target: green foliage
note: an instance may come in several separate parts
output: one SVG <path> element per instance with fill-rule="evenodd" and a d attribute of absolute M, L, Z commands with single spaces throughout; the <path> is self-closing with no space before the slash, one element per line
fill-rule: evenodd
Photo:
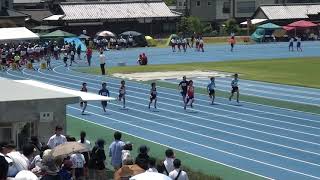
<path fill-rule="evenodd" d="M 236 20 L 232 18 L 224 22 L 224 29 L 228 34 L 233 33 L 237 33 L 239 31 L 239 27 Z"/>
<path fill-rule="evenodd" d="M 176 5 L 176 0 L 164 0 L 165 3 L 170 6 L 171 5 Z"/>
<path fill-rule="evenodd" d="M 193 33 L 194 32 L 197 34 L 201 34 L 205 32 L 204 30 L 206 29 L 208 31 L 212 32 L 212 26 L 209 24 L 205 25 L 201 23 L 200 19 L 197 17 L 189 16 L 191 17 L 182 17 L 180 21 L 177 25 L 178 34 L 184 34 L 184 35 Z"/>
<path fill-rule="evenodd" d="M 209 23 L 208 23 L 204 26 L 203 31 L 203 33 L 212 33 L 213 31 L 212 25 Z"/>

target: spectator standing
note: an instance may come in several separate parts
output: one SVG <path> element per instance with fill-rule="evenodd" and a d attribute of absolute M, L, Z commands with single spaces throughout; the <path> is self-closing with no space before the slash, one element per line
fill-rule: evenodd
<path fill-rule="evenodd" d="M 150 158 L 148 154 L 148 150 L 149 151 L 147 146 L 143 145 L 141 147 L 140 145 L 139 152 L 139 153 L 135 160 L 135 164 L 136 164 L 145 170 L 149 169 L 148 168 L 149 162 L 149 158 Z"/>
<path fill-rule="evenodd" d="M 105 75 L 105 69 L 106 57 L 103 53 L 103 51 L 100 51 L 100 55 L 99 58 L 101 71 L 102 75 Z"/>
<path fill-rule="evenodd" d="M 122 134 L 120 132 L 116 131 L 114 134 L 114 140 L 109 147 L 109 157 L 111 157 L 111 165 L 115 168 L 113 169 L 118 170 L 122 165 L 122 157 L 121 159 L 123 147 L 126 144 L 122 141 L 121 140 Z"/>
<path fill-rule="evenodd" d="M 15 150 L 15 146 L 11 144 L 7 144 L 5 148 L 6 148 L 6 152 L 7 152 L 6 156 L 10 158 L 12 161 L 12 165 L 14 165 L 10 168 L 9 169 L 8 173 L 8 177 L 15 177 L 17 173 L 23 170 L 29 170 L 29 166 L 30 162 L 26 156 Z M 26 154 L 28 154 L 27 152 Z"/>
<path fill-rule="evenodd" d="M 93 163 L 96 173 L 97 177 L 94 179 L 99 180 L 105 180 L 106 175 L 105 168 L 106 168 L 105 165 L 104 161 L 106 160 L 106 157 L 104 149 L 105 141 L 101 139 L 99 139 L 96 144 L 96 146 L 92 149 L 91 156 L 91 160 Z"/>
<path fill-rule="evenodd" d="M 78 59 L 79 60 L 81 60 L 81 45 L 79 45 L 76 50 L 77 51 Z"/>
<path fill-rule="evenodd" d="M 73 167 L 72 165 L 73 173 L 73 177 L 75 177 L 75 180 L 79 180 L 83 179 L 84 175 L 84 166 L 86 162 L 84 156 L 84 155 L 79 152 L 75 152 L 77 153 L 71 155 L 70 158 L 71 162 L 72 160 Z"/>
<path fill-rule="evenodd" d="M 80 136 L 80 140 L 78 142 L 86 145 L 88 149 L 91 149 L 91 143 L 90 141 L 86 139 L 86 133 L 85 131 L 81 131 Z M 88 163 L 90 159 L 89 152 L 84 152 L 82 153 L 85 159 L 86 164 L 85 162 L 84 167 L 84 175 L 87 177 L 89 173 L 88 172 Z"/>
<path fill-rule="evenodd" d="M 170 172 L 174 170 L 173 162 L 175 159 L 175 155 L 172 149 L 167 149 L 165 152 L 166 159 L 163 162 L 163 174 L 167 175 L 168 176 Z"/>
<path fill-rule="evenodd" d="M 169 173 L 169 177 L 173 180 L 189 180 L 186 172 L 180 169 L 181 165 L 181 161 L 179 159 L 175 159 L 173 162 L 174 166 L 174 170 Z"/>
<path fill-rule="evenodd" d="M 47 144 L 51 149 L 52 149 L 61 144 L 63 144 L 67 142 L 67 140 L 65 136 L 61 134 L 63 129 L 61 126 L 56 126 L 55 130 L 55 134 L 51 137 L 50 138 Z"/>
<path fill-rule="evenodd" d="M 90 47 L 88 47 L 86 52 L 87 62 L 88 62 L 88 66 L 91 66 L 92 50 Z"/>

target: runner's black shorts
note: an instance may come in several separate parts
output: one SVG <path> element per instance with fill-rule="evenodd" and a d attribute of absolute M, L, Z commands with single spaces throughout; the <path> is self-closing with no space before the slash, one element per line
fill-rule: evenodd
<path fill-rule="evenodd" d="M 212 96 L 215 94 L 215 90 L 214 89 L 210 89 L 212 90 L 209 90 L 209 95 Z"/>
<path fill-rule="evenodd" d="M 237 87 L 232 87 L 232 91 L 231 92 L 233 93 L 238 91 L 240 89 Z"/>

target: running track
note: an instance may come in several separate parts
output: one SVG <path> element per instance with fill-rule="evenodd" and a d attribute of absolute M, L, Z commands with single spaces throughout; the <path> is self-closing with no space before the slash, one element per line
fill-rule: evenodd
<path fill-rule="evenodd" d="M 207 96 L 197 94 L 194 110 L 189 109 L 185 112 L 182 107 L 181 99 L 179 93 L 175 90 L 158 87 L 159 94 L 158 111 L 148 110 L 149 85 L 127 81 L 127 110 L 123 110 L 119 102 L 111 102 L 108 107 L 108 113 L 103 113 L 99 102 L 89 102 L 87 110 L 88 115 L 81 116 L 78 104 L 68 106 L 67 110 L 69 115 L 86 119 L 86 120 L 106 126 L 187 152 L 214 161 L 265 177 L 277 179 L 292 180 L 320 179 L 320 116 L 318 115 L 244 102 L 239 105 L 234 104 L 223 98 L 217 98 L 217 105 L 210 105 Z M 57 66 L 53 71 L 38 71 L 23 70 L 23 73 L 10 70 L 0 75 L 14 79 L 33 79 L 73 89 L 79 90 L 82 82 L 87 82 L 89 91 L 98 93 L 102 81 L 106 81 L 112 97 L 117 95 L 120 79 L 83 74 L 69 70 L 61 66 Z"/>
<path fill-rule="evenodd" d="M 240 79 L 239 83 L 240 87 L 240 93 L 245 95 L 261 97 L 271 99 L 305 104 L 316 106 L 320 106 L 320 89 L 301 87 L 269 83 L 255 81 L 245 80 Z M 230 91 L 230 84 L 232 80 L 231 78 L 222 78 L 218 77 L 216 80 L 216 89 L 223 91 Z M 206 87 L 209 82 L 209 78 L 205 79 L 193 79 L 195 86 L 200 87 Z M 181 81 L 181 79 L 169 79 L 164 81 L 166 82 L 177 83 Z"/>
<path fill-rule="evenodd" d="M 290 52 L 288 50 L 288 43 L 266 43 L 262 44 L 242 45 L 236 45 L 234 52 L 230 52 L 230 46 L 225 44 L 221 45 L 205 45 L 205 53 L 197 52 L 193 49 L 188 49 L 186 53 L 182 52 L 172 52 L 170 47 L 166 48 L 137 48 L 127 49 L 119 51 L 109 51 L 106 53 L 108 66 L 116 66 L 120 62 L 124 62 L 128 65 L 137 65 L 137 61 L 139 54 L 144 53 L 148 56 L 149 64 L 172 64 L 198 62 L 209 62 L 220 61 L 241 60 L 264 59 L 284 58 L 301 57 L 320 57 L 320 51 L 319 49 L 320 45 L 320 41 L 311 41 L 307 42 L 302 42 L 303 52 L 296 52 L 298 51 Z M 93 59 L 98 59 L 98 53 L 93 54 Z M 99 63 L 98 61 L 95 62 Z"/>

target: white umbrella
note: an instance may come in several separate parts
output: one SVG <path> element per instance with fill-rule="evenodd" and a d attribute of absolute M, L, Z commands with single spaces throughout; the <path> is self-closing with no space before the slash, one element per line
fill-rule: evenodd
<path fill-rule="evenodd" d="M 109 31 L 102 31 L 100 32 L 99 32 L 95 35 L 102 37 L 115 37 L 115 34 Z"/>
<path fill-rule="evenodd" d="M 172 180 L 171 178 L 163 174 L 152 172 L 144 172 L 146 173 L 142 173 L 137 175 L 130 178 L 130 180 Z"/>

